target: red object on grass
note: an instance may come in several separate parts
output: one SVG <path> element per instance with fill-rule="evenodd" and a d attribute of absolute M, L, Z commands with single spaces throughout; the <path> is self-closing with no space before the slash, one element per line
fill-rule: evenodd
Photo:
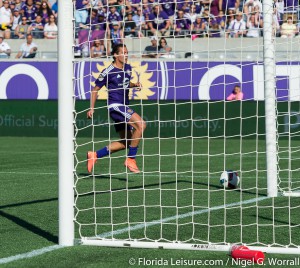
<path fill-rule="evenodd" d="M 265 256 L 263 252 L 255 250 L 251 250 L 247 247 L 245 246 L 236 245 L 232 246 L 230 251 L 231 256 L 235 259 L 241 259 L 250 260 L 256 263 L 262 264 L 264 260 Z"/>

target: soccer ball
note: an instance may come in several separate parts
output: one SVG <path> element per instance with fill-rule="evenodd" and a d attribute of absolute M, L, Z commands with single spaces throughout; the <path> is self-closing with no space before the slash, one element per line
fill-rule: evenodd
<path fill-rule="evenodd" d="M 230 170 L 226 170 L 228 171 L 224 171 L 221 175 L 220 180 L 221 185 L 222 185 L 226 188 L 235 189 L 238 185 L 240 181 L 239 177 L 237 172 Z"/>

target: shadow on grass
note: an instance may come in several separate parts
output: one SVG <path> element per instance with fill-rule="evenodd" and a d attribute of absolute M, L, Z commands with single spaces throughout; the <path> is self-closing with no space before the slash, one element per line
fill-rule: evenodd
<path fill-rule="evenodd" d="M 35 234 L 40 236 L 48 240 L 49 241 L 57 244 L 58 242 L 58 237 L 26 221 L 18 217 L 5 212 L 0 210 L 0 216 L 1 216 L 9 220 L 23 228 L 24 228 L 30 231 Z"/>
<path fill-rule="evenodd" d="M 271 223 L 275 222 L 279 224 L 282 224 L 292 226 L 297 226 L 298 224 L 291 222 L 280 220 L 275 218 L 258 215 L 254 215 L 253 213 L 252 217 L 258 217 L 260 219 L 268 221 Z"/>
<path fill-rule="evenodd" d="M 178 179 L 176 180 L 172 180 L 164 182 L 157 183 L 153 183 L 141 185 L 132 186 L 124 187 L 114 188 L 110 190 L 100 191 L 95 194 L 102 194 L 110 193 L 122 190 L 134 190 L 160 186 L 164 185 L 168 185 L 176 183 L 186 183 L 191 184 L 191 181 L 187 180 Z M 34 200 L 30 201 L 24 202 L 4 205 L 0 206 L 0 209 L 15 207 L 40 203 L 58 201 L 58 198 L 49 198 L 47 199 Z M 112 179 L 121 181 L 125 181 L 132 182 L 126 178 L 118 177 L 114 177 L 102 175 L 97 175 L 91 176 L 91 174 L 83 173 L 82 173 L 78 175 L 86 176 L 90 175 L 84 179 L 91 179 L 94 177 L 98 179 L 105 179 L 109 180 Z M 255 190 L 251 191 L 239 189 L 234 189 L 232 190 L 226 190 L 229 191 L 235 191 L 238 193 L 243 192 L 241 193 L 252 195 L 262 196 L 266 196 L 266 194 L 264 193 L 256 193 L 256 191 Z M 209 188 L 207 187 L 218 189 L 223 189 L 223 186 L 214 184 L 210 184 L 203 182 L 199 182 L 193 181 L 193 185 L 198 185 L 205 186 L 205 188 Z M 93 191 L 92 193 L 89 193 L 83 194 L 80 196 L 89 196 L 94 195 Z M 136 175 L 130 175 L 133 176 L 138 176 Z"/>
<path fill-rule="evenodd" d="M 163 185 L 167 185 L 177 183 L 184 183 L 191 184 L 191 181 L 187 180 L 178 179 L 176 180 L 175 180 L 164 182 L 147 184 L 142 186 L 142 185 L 133 186 L 125 187 L 115 188 L 111 190 L 103 191 L 102 191 L 97 194 L 103 194 L 127 189 L 129 190 L 133 190 L 142 189 L 150 187 L 155 187 Z M 86 179 L 94 178 L 99 179 L 112 179 L 131 182 L 131 181 L 126 179 L 126 178 L 117 177 L 113 177 L 105 175 L 95 175 L 91 177 L 87 177 L 91 174 L 87 173 L 81 173 L 78 175 L 86 176 L 85 180 Z M 224 189 L 223 185 L 210 184 L 203 182 L 199 182 L 193 181 L 193 185 L 198 185 L 205 186 L 205 188 L 209 187 L 217 189 Z M 245 194 L 261 196 L 266 196 L 266 194 L 262 193 L 256 193 L 256 191 L 252 191 L 244 190 L 237 188 L 239 189 L 230 189 L 226 191 L 235 191 L 240 193 L 241 192 Z M 81 196 L 87 196 L 92 194 L 90 193 L 86 193 L 88 194 L 84 194 Z M 133 174 L 130 176 L 138 176 L 138 174 Z"/>

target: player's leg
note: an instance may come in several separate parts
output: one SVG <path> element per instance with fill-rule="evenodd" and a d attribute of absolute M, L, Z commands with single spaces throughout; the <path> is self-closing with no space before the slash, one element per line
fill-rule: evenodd
<path fill-rule="evenodd" d="M 128 147 L 126 139 L 131 139 L 131 129 L 125 130 L 125 123 L 124 123 L 118 126 L 118 128 L 122 128 L 117 130 L 118 134 L 119 132 L 120 139 L 119 141 L 115 141 L 95 152 L 89 151 L 87 154 L 87 166 L 88 172 L 91 172 L 93 167 L 97 161 L 97 159 L 99 159 L 108 156 L 108 155 L 118 151 L 123 150 L 127 147 Z"/>
<path fill-rule="evenodd" d="M 130 146 L 135 147 L 137 147 L 139 143 L 146 128 L 146 123 L 137 113 L 133 113 L 128 123 L 130 125 L 134 128 L 132 135 Z"/>
<path fill-rule="evenodd" d="M 126 143 L 126 139 L 131 140 L 132 136 L 131 130 L 130 126 L 126 123 L 131 117 L 134 112 L 133 110 L 126 106 L 118 106 L 110 109 L 110 115 L 111 119 L 115 122 L 114 126 L 117 133 L 119 133 L 120 139 L 119 141 L 115 141 L 95 152 L 91 151 L 87 152 L 87 166 L 88 172 L 91 172 L 94 166 L 98 159 L 105 157 L 112 153 L 125 149 L 128 145 Z"/>
<path fill-rule="evenodd" d="M 146 123 L 137 113 L 133 113 L 130 118 L 128 122 L 128 124 L 134 128 L 134 131 L 132 132 L 127 159 L 126 159 L 124 164 L 130 171 L 135 173 L 139 173 L 140 171 L 137 166 L 135 158 L 136 158 L 139 143 L 143 135 L 143 133 L 146 128 Z"/>

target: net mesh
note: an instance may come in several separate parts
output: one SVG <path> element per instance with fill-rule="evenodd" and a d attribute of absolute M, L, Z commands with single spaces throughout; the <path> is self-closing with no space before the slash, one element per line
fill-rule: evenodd
<path fill-rule="evenodd" d="M 174 16 L 167 16 L 176 23 L 165 38 L 172 51 L 168 53 L 153 52 L 159 57 L 145 58 L 144 48 L 151 43 L 150 36 L 159 34 L 158 25 L 154 33 L 148 23 L 155 24 L 146 11 L 151 2 L 143 1 L 130 10 L 136 15 L 139 8 L 143 10 L 149 29 L 144 29 L 142 24 L 138 26 L 134 36 L 122 38 L 129 49 L 129 64 L 133 67 L 132 82 L 142 82 L 142 91 L 130 90 L 130 107 L 148 123 L 140 143 L 137 158 L 141 174 L 132 174 L 123 165 L 127 155 L 127 149 L 97 160 L 92 174 L 86 171 L 86 151 L 95 151 L 119 139 L 109 115 L 106 99 L 108 92 L 106 87 L 99 91 L 93 120 L 86 120 L 86 114 L 90 106 L 89 98 L 95 81 L 101 72 L 111 64 L 112 59 L 108 54 L 111 45 L 113 20 L 109 21 L 111 9 L 109 3 L 75 9 L 75 19 L 78 11 L 90 14 L 86 23 L 75 20 L 75 55 L 82 57 L 74 61 L 75 127 L 75 222 L 77 226 L 77 238 L 89 237 L 96 239 L 119 239 L 133 241 L 213 243 L 214 244 L 243 243 L 251 245 L 300 247 L 299 216 L 300 209 L 299 197 L 289 197 L 267 198 L 267 185 L 265 127 L 263 44 L 262 38 L 248 38 L 246 32 L 238 38 L 234 38 L 235 32 L 227 29 L 235 17 L 230 11 L 224 16 L 225 24 L 218 22 L 217 29 L 213 23 L 212 10 L 204 8 L 196 15 L 207 21 L 205 27 L 197 30 L 177 30 L 176 21 L 179 9 L 176 5 Z M 298 161 L 300 156 L 299 127 L 299 38 L 285 38 L 273 37 L 276 44 L 276 88 L 277 100 L 275 109 L 277 114 L 278 186 L 280 192 L 298 192 L 300 186 Z M 236 189 L 228 189 L 220 184 L 220 175 L 225 169 L 239 172 L 240 184 Z M 121 13 L 119 27 L 124 30 L 128 17 L 120 0 L 116 6 Z M 242 100 L 225 101 L 238 84 L 243 94 Z M 95 40 L 100 41 L 103 51 L 97 47 L 92 49 Z M 243 3 L 243 20 L 248 17 Z M 261 36 L 262 23 L 256 27 Z M 109 31 L 101 31 L 103 22 Z M 95 59 L 95 48 L 98 54 Z"/>

